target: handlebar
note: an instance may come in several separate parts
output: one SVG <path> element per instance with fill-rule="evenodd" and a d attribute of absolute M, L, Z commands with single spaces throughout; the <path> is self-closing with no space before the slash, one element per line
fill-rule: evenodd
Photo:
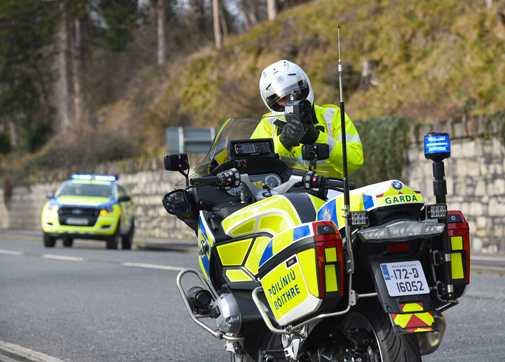
<path fill-rule="evenodd" d="M 343 189 L 344 187 L 344 183 L 342 179 L 336 178 L 326 178 L 323 176 L 314 174 L 317 178 L 317 180 L 313 180 L 314 186 L 314 187 L 321 186 L 329 188 L 334 188 Z M 299 176 L 306 176 L 308 171 L 306 171 L 298 169 L 294 169 L 292 174 Z M 349 189 L 352 190 L 356 188 L 356 184 L 352 182 L 349 182 Z"/>
<path fill-rule="evenodd" d="M 219 185 L 221 182 L 221 178 L 217 176 L 207 176 L 205 177 L 195 177 L 190 180 L 190 183 L 193 185 L 212 184 L 214 184 Z"/>
<path fill-rule="evenodd" d="M 241 179 L 240 174 L 237 169 L 233 168 L 219 173 L 215 176 L 196 177 L 191 179 L 190 182 L 192 185 L 213 184 L 218 186 L 225 190 L 229 190 L 233 187 L 237 187 L 241 184 Z"/>
<path fill-rule="evenodd" d="M 241 176 L 237 169 L 234 168 L 221 172 L 214 176 L 212 175 L 202 177 L 195 177 L 190 180 L 191 185 L 197 186 L 200 185 L 215 185 L 225 190 L 229 190 L 234 187 L 238 187 L 241 183 Z M 297 176 L 302 176 L 302 182 L 305 188 L 310 189 L 314 188 L 319 189 L 329 188 L 342 190 L 344 186 L 343 180 L 338 178 L 326 178 L 323 176 L 315 174 L 313 171 L 306 171 L 298 169 L 294 169 L 293 174 Z M 355 189 L 357 184 L 349 182 L 350 189 Z"/>

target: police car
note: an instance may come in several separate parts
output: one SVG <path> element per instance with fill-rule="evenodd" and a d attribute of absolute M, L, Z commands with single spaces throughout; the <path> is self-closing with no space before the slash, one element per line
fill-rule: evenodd
<path fill-rule="evenodd" d="M 117 249 L 120 242 L 123 249 L 131 249 L 134 231 L 134 205 L 131 198 L 131 194 L 127 185 L 119 181 L 116 176 L 104 175 L 74 174 L 71 179 L 64 182 L 55 193 L 50 192 L 47 196 L 51 199 L 44 206 L 42 213 L 43 242 L 45 247 L 54 247 L 57 239 L 62 238 L 64 247 L 72 247 L 74 239 L 88 239 L 105 240 L 107 249 Z"/>

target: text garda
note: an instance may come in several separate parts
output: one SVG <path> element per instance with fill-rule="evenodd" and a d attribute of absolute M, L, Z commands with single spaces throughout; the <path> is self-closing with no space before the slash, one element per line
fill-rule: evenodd
<path fill-rule="evenodd" d="M 417 199 L 416 195 L 400 195 L 398 196 L 389 196 L 384 199 L 384 202 L 387 204 L 403 203 L 408 202 L 419 202 L 418 197 Z"/>

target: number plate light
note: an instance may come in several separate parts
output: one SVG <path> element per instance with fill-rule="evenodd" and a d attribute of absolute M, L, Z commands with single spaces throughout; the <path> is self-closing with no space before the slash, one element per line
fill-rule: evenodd
<path fill-rule="evenodd" d="M 358 233 L 361 239 L 365 242 L 380 242 L 385 240 L 394 239 L 401 241 L 419 238 L 426 238 L 440 235 L 444 230 L 446 224 L 440 223 L 433 223 L 414 221 L 402 221 L 398 222 L 394 222 L 376 227 L 367 228 L 359 231 Z"/>
<path fill-rule="evenodd" d="M 350 225 L 353 226 L 361 226 L 368 225 L 368 218 L 366 214 L 366 211 L 360 211 L 358 212 L 351 212 L 349 213 L 350 219 Z"/>
<path fill-rule="evenodd" d="M 434 204 L 432 205 L 427 205 L 426 208 L 426 218 L 429 219 L 434 219 L 447 218 L 447 205 L 445 204 Z"/>

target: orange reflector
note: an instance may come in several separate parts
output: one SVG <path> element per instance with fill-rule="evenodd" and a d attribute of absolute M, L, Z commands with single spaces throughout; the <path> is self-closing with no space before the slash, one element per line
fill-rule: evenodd
<path fill-rule="evenodd" d="M 409 244 L 393 244 L 389 245 L 389 251 L 410 250 L 409 249 Z"/>
<path fill-rule="evenodd" d="M 106 215 L 107 214 L 107 210 L 104 210 L 104 209 L 100 211 L 100 215 Z"/>

